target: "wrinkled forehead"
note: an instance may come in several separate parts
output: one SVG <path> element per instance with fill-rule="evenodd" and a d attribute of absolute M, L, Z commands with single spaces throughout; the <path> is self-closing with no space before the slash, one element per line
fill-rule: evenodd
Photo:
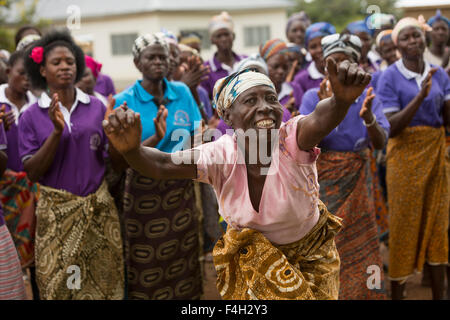
<path fill-rule="evenodd" d="M 160 55 L 164 55 L 168 56 L 169 54 L 169 52 L 167 48 L 160 44 L 156 44 L 158 43 L 150 45 L 144 49 L 141 53 L 141 56 L 145 54 L 148 55 L 156 54 Z"/>

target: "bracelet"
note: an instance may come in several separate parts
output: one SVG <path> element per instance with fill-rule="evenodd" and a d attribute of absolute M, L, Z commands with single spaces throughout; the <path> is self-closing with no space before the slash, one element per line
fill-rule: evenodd
<path fill-rule="evenodd" d="M 364 120 L 363 118 L 363 124 L 365 127 L 369 127 L 373 126 L 376 122 L 376 118 L 377 119 L 375 114 L 373 114 L 373 121 L 369 124 L 367 124 Z"/>

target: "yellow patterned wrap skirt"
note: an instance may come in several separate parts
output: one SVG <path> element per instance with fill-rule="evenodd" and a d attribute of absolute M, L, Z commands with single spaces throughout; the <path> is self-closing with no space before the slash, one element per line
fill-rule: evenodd
<path fill-rule="evenodd" d="M 445 129 L 422 126 L 406 128 L 403 132 L 396 137 L 389 140 L 387 148 L 387 173 L 386 177 L 388 193 L 389 215 L 389 276 L 391 280 L 404 281 L 416 271 L 421 272 L 425 262 L 434 265 L 447 264 L 448 258 L 449 197 L 445 158 Z"/>
<path fill-rule="evenodd" d="M 217 288 L 223 299 L 229 300 L 338 300 L 340 260 L 335 244 L 335 235 L 341 230 L 341 219 L 329 213 L 324 204 L 321 201 L 319 205 L 320 213 L 319 221 L 307 235 L 298 241 L 288 245 L 274 245 L 258 231 L 247 228 L 238 231 L 229 227 L 224 235 L 216 244 L 213 250 L 213 258 L 218 277 L 217 282 Z"/>
<path fill-rule="evenodd" d="M 104 181 L 96 192 L 85 197 L 80 197 L 66 191 L 41 186 L 41 195 L 36 209 L 37 224 L 35 249 L 36 261 L 36 276 L 41 298 L 47 300 L 64 300 L 69 299 L 78 300 L 91 299 L 95 300 L 112 299 L 124 299 L 124 262 L 122 241 L 118 213 L 113 200 Z"/>

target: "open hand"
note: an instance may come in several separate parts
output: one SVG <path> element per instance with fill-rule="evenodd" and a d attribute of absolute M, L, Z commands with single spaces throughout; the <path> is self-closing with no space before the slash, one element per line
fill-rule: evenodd
<path fill-rule="evenodd" d="M 53 94 L 48 113 L 51 120 L 54 126 L 54 132 L 58 134 L 60 134 L 64 131 L 65 123 L 64 118 L 59 106 L 59 101 L 58 94 L 54 93 L 56 94 Z"/>
<path fill-rule="evenodd" d="M 426 77 L 423 81 L 421 85 L 421 89 L 419 93 L 424 100 L 428 95 L 431 89 L 432 85 L 432 77 L 437 70 L 437 68 L 432 68 L 429 72 Z"/>
<path fill-rule="evenodd" d="M 323 79 L 320 85 L 319 90 L 317 93 L 319 97 L 320 100 L 323 100 L 332 96 L 333 94 L 330 81 L 329 82 L 328 77 L 324 78 L 326 79 Z"/>
<path fill-rule="evenodd" d="M 367 90 L 366 95 L 366 97 L 363 103 L 359 114 L 361 118 L 365 121 L 366 125 L 372 123 L 374 119 L 373 120 L 372 106 L 373 99 L 375 98 L 375 94 L 371 93 L 373 92 L 373 87 L 371 87 Z"/>
<path fill-rule="evenodd" d="M 164 105 L 161 105 L 158 111 L 157 116 L 153 120 L 155 127 L 156 134 L 159 140 L 163 139 L 166 133 L 166 127 L 167 129 L 166 123 L 166 119 L 168 114 L 168 110 L 166 109 Z"/>
<path fill-rule="evenodd" d="M 352 104 L 360 96 L 371 80 L 371 75 L 363 70 L 355 63 L 351 63 L 350 61 L 346 60 L 342 62 L 338 66 L 333 58 L 328 57 L 326 61 L 326 67 L 328 71 L 328 75 L 331 86 L 336 102 L 339 106 L 340 104 L 348 106 Z"/>

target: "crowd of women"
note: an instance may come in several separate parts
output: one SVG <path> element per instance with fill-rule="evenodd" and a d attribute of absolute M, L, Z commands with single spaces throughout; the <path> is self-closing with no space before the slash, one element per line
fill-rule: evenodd
<path fill-rule="evenodd" d="M 450 298 L 449 221 L 450 140 L 446 138 L 446 127 L 450 127 L 449 38 L 450 21 L 438 11 L 430 20 L 409 17 L 398 20 L 390 14 L 375 14 L 347 25 L 340 33 L 328 22 L 312 22 L 303 11 L 289 17 L 284 34 L 260 44 L 259 51 L 246 57 L 233 51 L 234 25 L 231 16 L 224 11 L 209 21 L 210 42 L 218 49 L 208 61 L 200 57 L 202 38 L 194 32 L 175 35 L 167 30 L 138 36 L 130 50 L 141 78 L 117 95 L 111 78 L 101 72 L 102 64 L 84 53 L 67 29 L 51 29 L 44 33 L 30 25 L 17 30 L 15 53 L 0 52 L 0 173 L 0 299 L 26 299 L 23 275 L 29 273 L 33 299 L 202 299 L 204 283 L 203 261 L 212 257 L 217 274 L 217 289 L 223 299 L 389 299 L 406 299 L 405 284 L 414 273 L 424 271 L 424 283 L 429 281 L 434 299 Z M 381 246 L 388 248 L 389 260 L 382 259 Z M 249 133 L 256 132 L 256 148 Z M 262 148 L 269 156 L 269 162 L 262 155 Z"/>

